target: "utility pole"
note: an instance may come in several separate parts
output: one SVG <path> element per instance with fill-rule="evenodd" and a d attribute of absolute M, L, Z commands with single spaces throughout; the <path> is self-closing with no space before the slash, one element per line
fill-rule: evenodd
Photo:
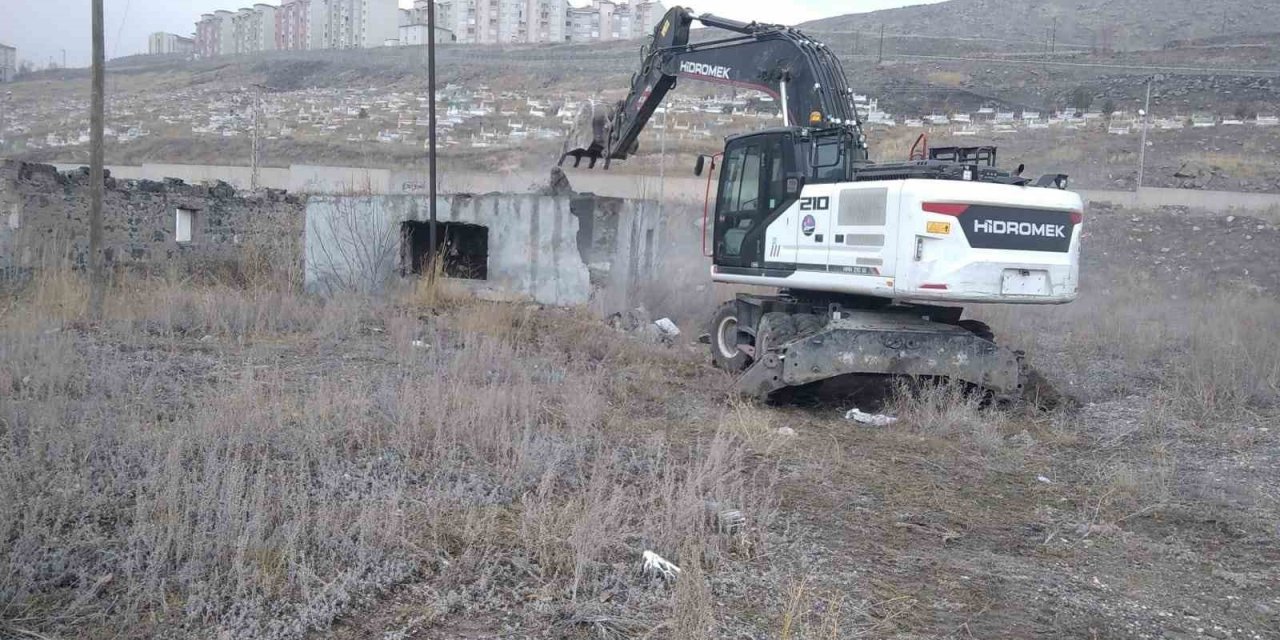
<path fill-rule="evenodd" d="M 662 129 L 660 135 L 660 154 L 659 177 L 659 197 L 658 201 L 659 211 L 659 219 L 662 219 L 665 197 L 665 175 L 666 153 L 666 140 L 669 127 L 668 120 L 669 108 L 663 107 Z"/>
<path fill-rule="evenodd" d="M 1050 41 L 1050 54 L 1056 53 L 1056 35 L 1057 17 L 1055 16 L 1052 23 Z"/>
<path fill-rule="evenodd" d="M 95 322 L 102 319 L 106 284 L 103 255 L 103 227 L 104 153 L 103 146 L 105 111 L 105 60 L 103 0 L 92 0 L 92 68 L 90 183 L 90 222 L 89 245 L 90 291 L 90 315 Z"/>
<path fill-rule="evenodd" d="M 260 158 L 261 154 L 259 108 L 260 95 L 258 85 L 253 85 L 251 99 L 251 171 L 250 190 L 256 192 L 260 185 Z"/>
<path fill-rule="evenodd" d="M 429 232 L 428 271 L 434 278 L 437 250 L 437 149 L 436 92 L 435 39 L 435 1 L 427 2 L 428 30 L 428 73 L 429 167 Z"/>
<path fill-rule="evenodd" d="M 1148 79 L 1146 94 L 1145 106 L 1141 116 L 1141 126 L 1142 126 L 1137 183 L 1137 190 L 1141 189 L 1143 184 L 1145 163 L 1145 152 L 1147 144 L 1147 138 L 1148 122 L 1150 118 L 1150 101 L 1152 84 L 1154 77 Z"/>
<path fill-rule="evenodd" d="M 854 33 L 853 54 L 856 55 L 860 52 L 860 32 L 855 31 Z"/>
<path fill-rule="evenodd" d="M 884 43 L 884 37 L 885 27 L 883 23 L 881 24 L 880 31 L 879 45 L 878 64 L 883 63 Z"/>
<path fill-rule="evenodd" d="M 65 69 L 67 68 L 67 60 L 66 51 L 65 49 L 61 49 L 62 57 L 62 68 Z"/>

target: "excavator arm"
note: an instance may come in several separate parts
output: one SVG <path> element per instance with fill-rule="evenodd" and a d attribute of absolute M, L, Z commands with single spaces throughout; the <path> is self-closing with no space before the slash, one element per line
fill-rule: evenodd
<path fill-rule="evenodd" d="M 681 77 L 762 91 L 779 101 L 784 125 L 822 129 L 843 127 L 852 131 L 857 144 L 862 145 L 858 116 L 840 62 L 826 46 L 789 27 L 733 21 L 708 14 L 697 16 L 682 7 L 671 8 L 655 28 L 651 43 L 646 47 L 641 69 L 633 76 L 629 95 L 617 104 L 608 116 L 597 116 L 590 139 L 568 144 L 560 161 L 573 156 L 576 167 L 582 158 L 588 158 L 592 167 L 602 157 L 607 169 L 611 160 L 626 158 L 636 150 L 638 137 L 659 105 Z M 734 33 L 729 37 L 697 43 L 689 43 L 692 22 Z"/>

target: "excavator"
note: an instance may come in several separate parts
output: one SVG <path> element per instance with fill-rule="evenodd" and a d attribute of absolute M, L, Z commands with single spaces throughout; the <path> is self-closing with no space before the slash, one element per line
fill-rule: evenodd
<path fill-rule="evenodd" d="M 711 278 L 715 282 L 771 288 L 777 293 L 741 293 L 718 308 L 708 327 L 714 365 L 737 373 L 740 391 L 760 397 L 852 374 L 952 380 L 979 389 L 993 399 L 1018 401 L 1045 388 L 1042 379 L 1024 363 L 1024 353 L 999 345 L 987 324 L 964 317 L 964 304 L 1065 304 L 1077 298 L 1083 203 L 1062 173 L 1026 178 L 1023 165 L 1011 172 L 997 168 L 995 147 L 929 147 L 923 135 L 905 162 L 872 163 L 854 98 L 839 60 L 825 45 L 788 26 L 734 21 L 674 6 L 655 27 L 627 96 L 608 113 L 597 117 L 588 135 L 567 144 L 559 163 L 603 160 L 605 168 L 636 153 L 640 133 L 680 78 L 758 90 L 778 102 L 781 122 L 767 129 L 727 137 L 722 153 L 698 157 L 694 174 L 707 173 L 708 195 L 715 180 L 715 199 L 704 204 L 704 254 L 710 240 Z M 729 34 L 690 42 L 694 22 Z"/>

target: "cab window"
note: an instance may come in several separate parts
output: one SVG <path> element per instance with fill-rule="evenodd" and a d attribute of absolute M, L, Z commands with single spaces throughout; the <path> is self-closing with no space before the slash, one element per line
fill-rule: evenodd
<path fill-rule="evenodd" d="M 789 166 L 784 145 L 789 144 L 790 137 L 782 135 L 761 135 L 732 143 L 726 152 L 722 167 L 716 214 L 716 247 L 720 255 L 750 261 L 756 259 L 754 245 L 747 247 L 743 243 L 760 243 L 759 234 L 754 232 L 761 228 L 772 213 L 778 210 L 787 199 L 785 191 L 786 175 Z"/>

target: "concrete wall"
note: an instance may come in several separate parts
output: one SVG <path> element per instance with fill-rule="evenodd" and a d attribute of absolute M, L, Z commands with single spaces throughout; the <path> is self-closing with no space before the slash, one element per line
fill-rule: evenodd
<path fill-rule="evenodd" d="M 1088 202 L 1105 202 L 1131 208 L 1151 208 L 1169 206 L 1182 206 L 1203 211 L 1223 213 L 1233 211 L 1261 211 L 1280 210 L 1280 194 L 1215 191 L 1207 191 L 1188 189 L 1144 187 L 1136 191 L 1085 191 L 1081 192 Z"/>
<path fill-rule="evenodd" d="M 168 179 L 176 179 L 191 184 L 200 184 L 224 182 L 238 190 L 246 190 L 250 188 L 252 171 L 249 167 L 224 165 L 198 165 L 155 163 L 148 163 L 141 165 L 108 165 L 107 169 L 112 177 L 118 179 L 162 181 Z M 294 174 L 291 168 L 278 168 L 264 167 L 259 170 L 260 184 L 263 188 L 289 190 Z M 84 164 L 53 163 L 59 171 L 76 171 L 85 166 Z"/>
<path fill-rule="evenodd" d="M 295 193 L 343 194 L 356 193 L 391 194 L 426 194 L 427 175 L 424 169 L 398 170 L 300 165 L 287 168 L 260 168 L 260 183 L 264 188 L 282 189 Z M 1280 194 L 1218 191 L 1147 187 L 1136 191 L 1079 190 L 1086 201 L 1107 202 L 1131 208 L 1152 208 L 1166 206 L 1185 206 L 1213 212 L 1240 211 L 1267 211 L 1280 208 Z M 635 199 L 677 199 L 701 202 L 706 188 L 706 180 L 685 174 L 672 175 L 661 181 L 656 177 L 611 172 L 566 169 L 575 191 L 611 197 Z M 250 169 L 242 166 L 145 164 L 140 166 L 109 166 L 112 176 L 117 178 L 159 180 L 177 178 L 189 183 L 224 181 L 238 189 L 248 189 L 250 181 Z M 489 173 L 444 171 L 438 175 L 439 193 L 525 192 L 547 183 L 547 174 L 533 172 Z M 78 164 L 54 164 L 61 171 L 73 171 L 82 166 Z"/>
<path fill-rule="evenodd" d="M 488 229 L 488 276 L 486 281 L 461 281 L 483 296 L 505 299 L 526 299 L 545 304 L 569 306 L 595 302 L 601 311 L 610 312 L 627 308 L 642 282 L 657 273 L 661 249 L 657 240 L 662 236 L 656 203 L 606 198 L 501 194 L 444 196 L 438 199 L 438 221 L 483 225 Z M 379 290 L 403 274 L 404 240 L 401 235 L 401 222 L 428 220 L 428 199 L 420 196 L 388 195 L 384 196 L 313 196 L 306 210 L 305 279 L 308 290 L 322 293 L 349 290 Z"/>
<path fill-rule="evenodd" d="M 286 188 L 292 193 L 327 194 L 349 195 L 354 194 L 382 194 L 393 193 L 391 179 L 392 171 L 384 169 L 377 169 L 304 165 L 292 165 L 287 171 L 288 175 Z"/>
<path fill-rule="evenodd" d="M 109 177 L 104 194 L 104 249 L 109 264 L 116 266 L 144 266 L 165 263 L 207 264 L 235 262 L 247 250 L 264 253 L 275 267 L 293 273 L 298 273 L 304 205 L 300 199 L 273 190 L 241 198 L 230 185 L 196 186 L 176 181 L 127 181 Z M 53 166 L 0 160 L 0 257 L 0 269 L 19 272 L 41 266 L 56 266 L 68 262 L 80 268 L 88 264 L 89 180 L 87 170 L 60 174 Z M 177 212 L 179 208 L 194 212 L 192 241 L 179 243 L 175 237 Z"/>

